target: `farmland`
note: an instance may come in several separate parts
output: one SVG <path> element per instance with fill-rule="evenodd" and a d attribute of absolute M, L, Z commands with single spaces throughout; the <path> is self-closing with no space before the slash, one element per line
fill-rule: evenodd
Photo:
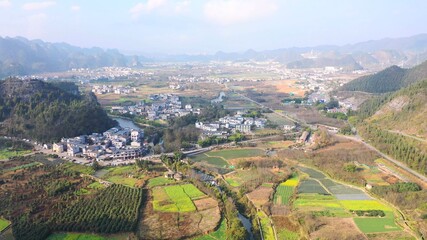
<path fill-rule="evenodd" d="M 124 234 L 104 235 L 93 234 L 81 233 L 55 233 L 50 235 L 47 239 L 48 240 L 120 240 L 129 239 L 129 234 Z"/>
<path fill-rule="evenodd" d="M 262 149 L 252 148 L 243 149 L 230 149 L 215 151 L 208 152 L 207 155 L 211 157 L 217 157 L 222 158 L 226 160 L 228 160 L 240 158 L 244 158 L 251 157 L 260 156 L 264 154 L 264 152 Z"/>
<path fill-rule="evenodd" d="M 205 153 L 204 153 L 191 157 L 190 156 L 191 161 L 197 162 L 201 162 L 216 166 L 225 168 L 229 166 L 228 162 L 222 158 L 220 157 L 211 156 Z"/>
<path fill-rule="evenodd" d="M 103 175 L 102 178 L 112 183 L 124 185 L 130 187 L 135 187 L 141 184 L 142 184 L 142 180 L 144 177 L 144 175 L 138 172 L 136 166 L 133 165 L 127 166 L 114 167 L 107 169 L 109 171 Z"/>
<path fill-rule="evenodd" d="M 276 189 L 276 192 L 274 196 L 274 202 L 275 204 L 284 205 L 288 205 L 289 201 L 293 194 L 295 189 L 299 182 L 299 180 L 297 176 L 293 176 L 293 177 L 280 184 Z"/>
<path fill-rule="evenodd" d="M 321 186 L 319 182 L 313 179 L 310 179 L 306 180 L 302 180 L 298 188 L 298 192 L 301 193 L 312 193 L 325 194 L 329 194 L 329 192 L 322 186 Z"/>
<path fill-rule="evenodd" d="M 192 184 L 186 184 L 184 185 L 177 185 L 162 187 L 158 187 L 153 189 L 153 195 L 154 199 L 153 202 L 153 206 L 154 210 L 158 211 L 169 212 L 189 212 L 197 210 L 192 200 L 195 200 L 205 196 L 206 195 L 199 190 Z"/>
<path fill-rule="evenodd" d="M 257 214 L 258 217 L 260 221 L 263 237 L 266 240 L 274 240 L 275 238 L 274 232 L 272 227 L 271 224 L 270 219 L 263 211 L 259 211 Z"/>
<path fill-rule="evenodd" d="M 385 217 L 383 218 L 354 218 L 354 220 L 356 224 L 361 231 L 365 233 L 377 233 L 382 232 L 399 231 L 402 229 L 396 225 L 393 217 Z"/>
<path fill-rule="evenodd" d="M 175 181 L 171 179 L 166 178 L 162 176 L 158 177 L 149 179 L 148 186 L 149 187 L 151 188 L 154 187 L 169 184 L 174 183 Z"/>
<path fill-rule="evenodd" d="M 0 232 L 4 230 L 6 228 L 11 224 L 9 221 L 2 218 L 0 218 Z"/>
<path fill-rule="evenodd" d="M 158 186 L 151 188 L 151 196 L 142 211 L 142 216 L 138 233 L 139 239 L 176 239 L 192 237 L 198 235 L 211 231 L 219 224 L 221 218 L 218 204 L 215 199 L 209 197 L 203 193 L 192 184 L 183 184 L 181 185 Z"/>
<path fill-rule="evenodd" d="M 220 225 L 217 230 L 209 234 L 194 238 L 193 240 L 221 240 L 226 238 L 226 235 L 227 223 L 226 219 L 223 219 L 220 224 Z"/>

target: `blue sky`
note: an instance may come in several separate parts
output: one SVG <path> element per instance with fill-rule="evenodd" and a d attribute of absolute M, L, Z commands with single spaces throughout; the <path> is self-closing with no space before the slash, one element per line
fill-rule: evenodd
<path fill-rule="evenodd" d="M 14 0 L 0 0 L 0 36 L 20 36 L 54 42 L 64 42 L 83 47 L 98 46 L 104 48 L 115 48 L 129 52 L 150 53 L 213 53 L 217 51 L 243 51 L 249 49 L 262 50 L 292 47 L 299 47 L 332 44 L 339 45 L 389 37 L 404 37 L 427 32 L 427 1 L 423 0 L 310 0 L 119 0 L 112 1 L 100 0 L 48 0 L 36 1 Z"/>

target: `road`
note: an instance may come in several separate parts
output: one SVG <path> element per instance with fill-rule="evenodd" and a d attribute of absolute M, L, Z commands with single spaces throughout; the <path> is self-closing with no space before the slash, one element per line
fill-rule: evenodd
<path fill-rule="evenodd" d="M 394 159 L 387 155 L 381 152 L 377 149 L 371 145 L 363 141 L 361 137 L 360 136 L 350 137 L 352 136 L 339 135 L 335 135 L 344 138 L 361 143 L 367 147 L 368 148 L 376 152 L 380 155 L 385 159 L 393 163 L 398 166 L 404 170 L 408 172 L 422 181 L 426 184 L 427 184 L 427 177 L 417 172 L 406 166 L 406 165 L 399 161 Z"/>

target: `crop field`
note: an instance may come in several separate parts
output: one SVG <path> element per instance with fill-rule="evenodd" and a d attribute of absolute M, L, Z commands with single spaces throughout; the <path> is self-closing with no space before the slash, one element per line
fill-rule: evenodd
<path fill-rule="evenodd" d="M 312 193 L 325 194 L 329 194 L 327 190 L 323 187 L 320 184 L 320 183 L 315 180 L 311 179 L 307 179 L 309 180 L 303 180 L 300 184 L 298 188 L 298 192 L 301 193 Z"/>
<path fill-rule="evenodd" d="M 193 184 L 186 184 L 182 185 L 177 185 L 162 187 L 157 187 L 153 189 L 153 206 L 154 210 L 158 211 L 171 212 L 189 212 L 197 210 L 192 200 L 199 199 L 207 195 L 198 190 Z"/>
<path fill-rule="evenodd" d="M 323 179 L 327 177 L 322 173 L 321 172 L 310 168 L 300 167 L 299 168 L 302 172 L 306 173 L 312 178 L 319 179 Z"/>
<path fill-rule="evenodd" d="M 259 218 L 262 230 L 263 238 L 263 239 L 268 240 L 275 240 L 274 232 L 269 218 L 263 211 L 260 211 L 256 213 Z"/>
<path fill-rule="evenodd" d="M 389 217 L 379 218 L 370 218 L 364 217 L 366 218 L 354 218 L 354 221 L 359 229 L 363 232 L 366 233 L 376 233 L 383 232 L 400 231 L 401 229 L 400 227 L 395 224 L 394 218 Z"/>
<path fill-rule="evenodd" d="M 290 146 L 296 144 L 292 141 L 268 141 L 270 142 L 265 142 L 264 145 L 269 148 L 288 148 Z"/>
<path fill-rule="evenodd" d="M 293 176 L 293 177 L 280 184 L 276 189 L 276 192 L 274 196 L 274 202 L 275 204 L 284 205 L 288 205 L 289 201 L 292 196 L 294 192 L 295 187 L 299 184 L 299 180 L 297 176 Z"/>
<path fill-rule="evenodd" d="M 18 166 L 3 170 L 4 173 L 22 169 L 28 168 L 42 164 L 38 162 L 33 162 L 31 163 L 30 163 Z"/>
<path fill-rule="evenodd" d="M 124 166 L 114 167 L 107 169 L 108 171 L 102 178 L 108 181 L 113 183 L 120 184 L 131 187 L 135 187 L 138 183 L 140 179 L 144 177 L 144 176 L 137 172 L 136 166 L 135 165 L 132 165 L 128 166 Z"/>
<path fill-rule="evenodd" d="M 283 230 L 278 231 L 278 235 L 277 233 L 278 239 L 295 240 L 299 240 L 300 238 L 299 234 L 295 232 L 290 231 L 286 229 L 281 229 Z"/>
<path fill-rule="evenodd" d="M 340 200 L 339 202 L 348 210 L 375 210 L 392 211 L 392 209 L 376 200 Z"/>
<path fill-rule="evenodd" d="M 216 151 L 209 152 L 205 155 L 207 155 L 211 157 L 219 157 L 224 159 L 227 160 L 250 157 L 260 156 L 264 154 L 264 152 L 262 149 L 252 148 L 249 148 L 245 149 L 231 149 Z"/>
<path fill-rule="evenodd" d="M 238 187 L 241 186 L 242 183 L 241 183 L 235 179 L 231 178 L 226 178 L 226 182 L 232 186 L 234 187 Z"/>
<path fill-rule="evenodd" d="M 166 178 L 162 176 L 158 177 L 149 179 L 148 183 L 148 187 L 152 188 L 153 187 L 169 184 L 174 183 L 175 181 L 171 179 Z"/>
<path fill-rule="evenodd" d="M 225 217 L 221 222 L 219 228 L 215 231 L 209 234 L 194 238 L 193 240 L 219 240 L 226 239 L 226 235 L 227 223 Z"/>
<path fill-rule="evenodd" d="M 0 232 L 4 230 L 6 228 L 11 224 L 10 222 L 2 218 L 0 218 Z"/>
<path fill-rule="evenodd" d="M 107 181 L 114 182 L 112 183 L 120 184 L 131 187 L 134 187 L 138 180 L 134 178 L 130 177 L 114 176 L 107 178 Z"/>
<path fill-rule="evenodd" d="M 290 120 L 279 115 L 275 113 L 264 113 L 264 114 L 268 120 L 272 122 L 272 123 L 280 126 L 281 125 L 285 125 L 294 124 Z"/>
<path fill-rule="evenodd" d="M 268 187 L 260 186 L 248 194 L 247 195 L 248 199 L 258 208 L 260 208 L 264 205 L 268 203 L 272 192 L 273 192 L 273 188 L 272 187 Z"/>
<path fill-rule="evenodd" d="M 191 161 L 198 162 L 205 162 L 205 163 L 219 167 L 221 167 L 225 168 L 229 166 L 229 163 L 224 159 L 220 157 L 210 156 L 205 153 L 190 157 Z"/>
<path fill-rule="evenodd" d="M 319 211 L 330 214 L 330 215 L 340 217 L 347 217 L 352 216 L 340 203 L 334 196 L 327 195 L 313 194 L 299 194 L 293 205 L 297 208 L 304 211 Z"/>
<path fill-rule="evenodd" d="M 0 150 L 0 159 L 7 159 L 11 157 L 20 156 L 30 153 L 31 153 L 31 150 L 10 150 L 2 149 L 4 150 Z"/>

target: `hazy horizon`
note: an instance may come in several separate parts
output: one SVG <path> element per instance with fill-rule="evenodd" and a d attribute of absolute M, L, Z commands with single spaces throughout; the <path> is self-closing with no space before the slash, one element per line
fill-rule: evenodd
<path fill-rule="evenodd" d="M 251 49 L 259 51 L 295 47 L 312 47 L 322 45 L 343 45 L 387 38 L 398 38 L 427 33 L 427 17 L 423 10 L 427 8 L 427 2 L 418 0 L 409 3 L 398 1 L 376 1 L 338 2 L 330 0 L 313 2 L 308 0 L 297 1 L 261 0 L 213 0 L 201 1 L 179 0 L 155 0 L 118 2 L 105 4 L 99 0 L 87 1 L 81 0 L 69 2 L 51 1 L 34 1 L 0 0 L 0 35 L 4 37 L 21 36 L 30 39 L 39 39 L 50 42 L 63 42 L 82 47 L 100 47 L 106 49 L 117 49 L 124 53 L 199 54 L 211 54 L 218 51 L 231 52 L 241 52 Z"/>

